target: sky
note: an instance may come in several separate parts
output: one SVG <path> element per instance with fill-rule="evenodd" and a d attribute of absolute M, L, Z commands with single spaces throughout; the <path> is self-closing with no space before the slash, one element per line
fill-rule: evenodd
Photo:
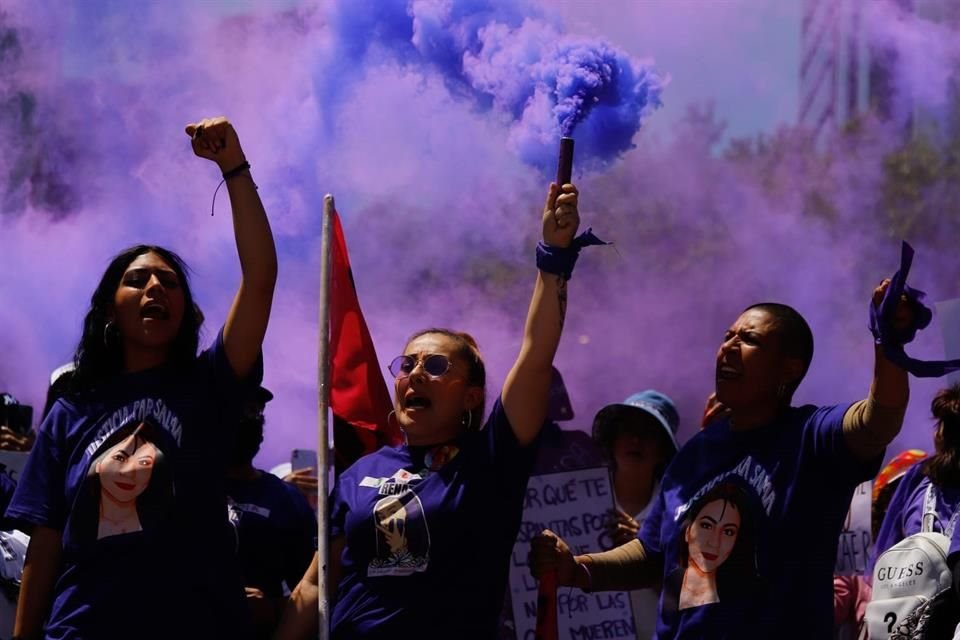
<path fill-rule="evenodd" d="M 10 0 L 0 18 L 0 101 L 2 205 L 0 303 L 6 328 L 0 340 L 0 386 L 24 401 L 42 407 L 48 373 L 71 357 L 90 295 L 110 255 L 142 240 L 172 247 L 192 265 L 194 290 L 208 320 L 204 339 L 212 340 L 225 315 L 239 277 L 225 192 L 209 216 L 217 169 L 190 154 L 184 123 L 224 113 L 235 123 L 269 215 L 279 249 L 280 275 L 265 349 L 265 384 L 275 393 L 259 465 L 269 468 L 315 442 L 319 216 L 324 192 L 337 196 L 360 298 L 382 363 L 401 352 L 406 337 L 425 326 L 447 325 L 474 333 L 486 357 L 495 394 L 519 347 L 523 317 L 533 280 L 532 249 L 561 120 L 573 113 L 584 226 L 615 242 L 615 248 L 585 251 L 571 286 L 571 311 L 557 361 L 567 380 L 578 417 L 570 426 L 587 429 L 598 408 L 654 385 L 678 400 L 682 439 L 692 434 L 713 377 L 713 357 L 720 338 L 739 310 L 758 299 L 777 298 L 793 303 L 811 319 L 819 351 L 798 400 L 821 404 L 857 400 L 868 386 L 870 347 L 865 305 L 874 284 L 896 268 L 897 242 L 867 232 L 840 238 L 800 215 L 805 187 L 788 161 L 775 170 L 783 187 L 775 199 L 718 157 L 730 138 L 774 133 L 797 118 L 800 8 L 797 1 L 551 1 L 445 0 L 132 3 L 100 0 L 65 6 L 46 0 Z M 936 105 L 943 98 L 942 73 L 955 53 L 950 29 L 878 11 L 873 32 L 902 48 L 908 60 L 934 54 L 926 67 L 908 65 L 902 82 L 925 87 L 920 99 Z M 883 140 L 862 164 L 836 165 L 818 179 L 843 192 L 843 220 L 865 225 L 860 198 L 875 188 Z M 896 446 L 930 446 L 926 410 L 936 382 L 916 385 L 910 423 Z M 957 296 L 920 245 L 914 277 L 937 299 Z M 712 105 L 716 131 L 689 126 L 690 108 Z M 936 325 L 919 341 L 917 355 L 937 356 L 942 349 Z M 520 264 L 532 269 L 522 281 L 514 275 Z"/>

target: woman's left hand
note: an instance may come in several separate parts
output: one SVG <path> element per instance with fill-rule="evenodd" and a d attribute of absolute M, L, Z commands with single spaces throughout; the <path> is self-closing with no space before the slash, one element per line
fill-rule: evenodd
<path fill-rule="evenodd" d="M 198 122 L 189 124 L 185 128 L 186 133 L 190 136 L 193 150 L 197 156 L 215 161 L 223 172 L 229 171 L 239 166 L 245 162 L 245 157 L 239 142 L 238 136 L 233 126 L 226 118 L 222 117 L 206 118 Z"/>
<path fill-rule="evenodd" d="M 609 521 L 608 526 L 608 532 L 616 546 L 620 546 L 627 543 L 636 538 L 639 531 L 639 523 L 632 517 L 621 509 L 613 509 L 608 512 Z"/>
<path fill-rule="evenodd" d="M 903 330 L 911 326 L 914 321 L 914 311 L 912 305 L 906 295 L 902 294 L 898 303 L 892 323 L 895 330 Z M 890 279 L 884 279 L 875 289 L 873 293 L 872 300 L 874 306 L 879 307 L 882 302 L 886 292 L 891 283 Z"/>
<path fill-rule="evenodd" d="M 578 200 L 578 191 L 574 184 L 565 184 L 561 188 L 552 183 L 549 190 L 543 214 L 543 241 L 548 245 L 561 248 L 569 247 L 579 226 Z"/>

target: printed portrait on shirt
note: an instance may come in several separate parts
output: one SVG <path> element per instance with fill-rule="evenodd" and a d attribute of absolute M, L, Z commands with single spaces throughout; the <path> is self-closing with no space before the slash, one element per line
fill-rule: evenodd
<path fill-rule="evenodd" d="M 668 581 L 667 588 L 675 591 L 670 599 L 680 611 L 720 602 L 727 598 L 751 597 L 756 586 L 755 499 L 742 487 L 732 482 L 723 482 L 705 494 L 686 511 L 680 524 L 678 567 Z"/>
<path fill-rule="evenodd" d="M 414 491 L 407 491 L 399 495 L 384 497 L 375 504 L 373 514 L 376 533 L 376 546 L 374 559 L 369 563 L 368 576 L 403 575 L 426 571 L 429 563 L 430 537 L 421 501 Z"/>
<path fill-rule="evenodd" d="M 99 447 L 90 464 L 82 494 L 83 503 L 80 507 L 85 513 L 78 514 L 84 523 L 85 535 L 97 540 L 147 530 L 167 514 L 173 494 L 171 471 L 163 449 L 161 428 L 147 421 L 132 423 L 117 430 Z"/>

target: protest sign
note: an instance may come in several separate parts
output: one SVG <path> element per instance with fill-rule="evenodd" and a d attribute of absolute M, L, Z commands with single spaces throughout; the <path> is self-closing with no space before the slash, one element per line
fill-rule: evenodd
<path fill-rule="evenodd" d="M 612 545 L 606 526 L 609 511 L 615 504 L 608 470 L 604 467 L 594 468 L 532 476 L 527 486 L 521 529 L 512 554 L 510 572 L 510 587 L 517 640 L 533 640 L 535 631 L 537 584 L 530 574 L 527 564 L 530 540 L 546 528 L 559 535 L 577 555 L 609 549 Z M 630 595 L 625 592 L 585 593 L 576 588 L 560 587 L 557 596 L 557 606 L 560 640 L 590 640 L 594 638 L 634 638 L 635 634 Z"/>
<path fill-rule="evenodd" d="M 868 554 L 872 545 L 871 524 L 871 509 L 872 481 L 867 481 L 856 487 L 840 538 L 837 551 L 837 555 L 834 574 L 843 576 L 863 575 Z"/>

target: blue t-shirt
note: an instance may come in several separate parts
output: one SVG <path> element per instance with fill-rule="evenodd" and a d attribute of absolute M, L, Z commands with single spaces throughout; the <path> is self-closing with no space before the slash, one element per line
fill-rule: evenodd
<path fill-rule="evenodd" d="M 297 488 L 269 473 L 261 471 L 255 480 L 227 480 L 228 508 L 230 519 L 236 531 L 237 556 L 244 586 L 259 588 L 267 596 L 282 596 L 284 582 L 290 591 L 298 584 L 311 562 L 316 549 L 317 519 L 306 498 Z"/>
<path fill-rule="evenodd" d="M 236 378 L 226 358 L 221 333 L 212 347 L 198 356 L 186 371 L 168 366 L 117 376 L 94 391 L 58 400 L 42 424 L 7 514 L 28 526 L 39 525 L 62 531 L 62 568 L 56 583 L 45 636 L 50 639 L 65 639 L 246 637 L 249 631 L 248 614 L 235 560 L 224 489 L 225 460 L 230 447 L 228 427 L 237 421 L 241 398 L 259 385 L 262 369 L 260 365 L 242 382 Z"/>
<path fill-rule="evenodd" d="M 662 480 L 660 493 L 638 536 L 649 555 L 663 561 L 664 577 L 657 631 L 659 640 L 686 638 L 709 639 L 830 638 L 833 620 L 832 577 L 839 535 L 856 485 L 876 474 L 882 457 L 868 463 L 858 462 L 848 449 L 842 431 L 842 420 L 847 407 L 805 407 L 787 409 L 772 425 L 744 432 L 731 431 L 729 420 L 721 420 L 695 435 L 675 456 Z"/>
<path fill-rule="evenodd" d="M 331 538 L 345 536 L 341 579 L 338 586 L 332 621 L 332 638 L 445 638 L 494 638 L 506 587 L 511 550 L 520 525 L 523 498 L 536 447 L 520 447 L 498 399 L 483 430 L 463 434 L 456 444 L 444 447 L 386 447 L 357 461 L 338 478 L 331 507 Z"/>
<path fill-rule="evenodd" d="M 866 570 L 866 576 L 872 576 L 873 567 L 877 557 L 905 538 L 921 531 L 924 511 L 925 494 L 931 482 L 922 472 L 923 462 L 912 466 L 906 473 L 896 489 L 886 512 Z M 960 505 L 960 487 L 946 487 L 934 489 L 937 517 L 933 524 L 933 531 L 944 532 Z"/>

